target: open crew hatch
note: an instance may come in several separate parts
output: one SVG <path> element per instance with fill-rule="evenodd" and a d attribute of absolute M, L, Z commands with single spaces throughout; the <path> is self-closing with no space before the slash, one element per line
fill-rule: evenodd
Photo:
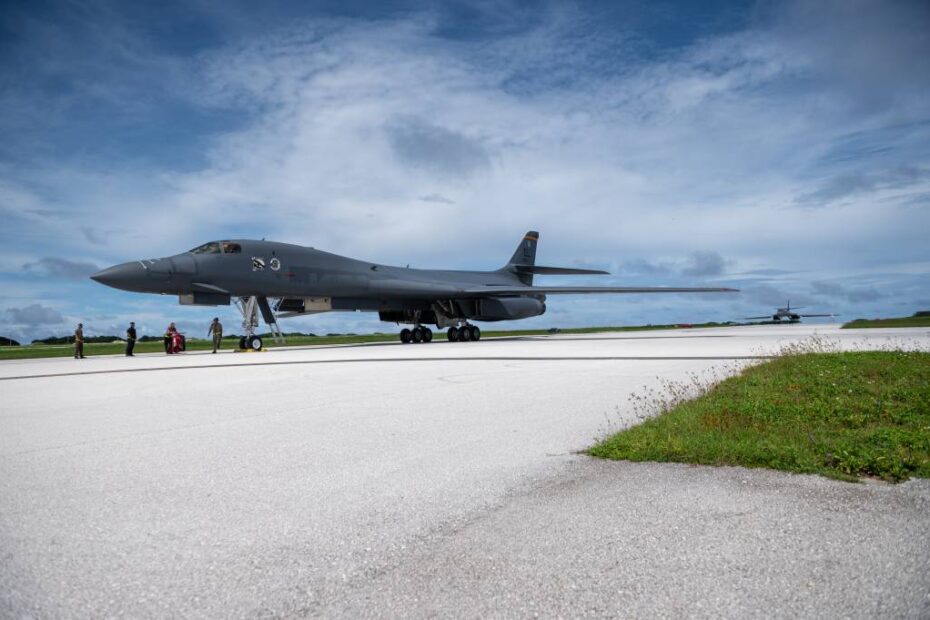
<path fill-rule="evenodd" d="M 190 254 L 240 254 L 242 249 L 240 244 L 228 241 L 220 241 L 207 243 L 189 251 Z"/>

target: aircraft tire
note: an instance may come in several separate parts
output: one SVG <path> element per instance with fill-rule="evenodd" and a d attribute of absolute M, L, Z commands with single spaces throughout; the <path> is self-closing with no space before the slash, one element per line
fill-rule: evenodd
<path fill-rule="evenodd" d="M 405 328 L 400 331 L 400 338 L 401 342 L 405 344 L 411 342 L 411 330 Z"/>
<path fill-rule="evenodd" d="M 447 332 L 447 337 L 450 342 L 454 342 L 458 341 L 458 329 L 455 327 L 450 327 Z"/>
<path fill-rule="evenodd" d="M 470 336 L 472 341 L 476 341 L 480 340 L 481 335 L 481 331 L 476 325 L 470 325 Z"/>
<path fill-rule="evenodd" d="M 467 325 L 462 327 L 459 331 L 459 342 L 467 342 L 472 339 L 472 335 L 471 331 L 470 326 Z"/>
<path fill-rule="evenodd" d="M 421 329 L 418 327 L 413 329 L 411 333 L 411 342 L 415 344 L 422 342 L 423 338 Z"/>
<path fill-rule="evenodd" d="M 423 342 L 428 343 L 432 341 L 433 337 L 433 333 L 431 329 L 427 328 L 423 328 Z"/>
<path fill-rule="evenodd" d="M 247 347 L 246 342 L 246 337 L 243 336 L 239 338 L 239 349 L 244 351 Z"/>
<path fill-rule="evenodd" d="M 248 342 L 249 348 L 255 351 L 259 351 L 262 349 L 263 343 L 261 338 L 257 336 L 253 336 Z"/>

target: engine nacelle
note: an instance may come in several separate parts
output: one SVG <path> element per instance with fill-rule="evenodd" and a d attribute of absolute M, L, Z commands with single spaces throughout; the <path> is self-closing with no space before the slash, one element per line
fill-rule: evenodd
<path fill-rule="evenodd" d="M 230 305 L 231 301 L 231 297 L 227 294 L 215 293 L 195 292 L 192 294 L 179 295 L 179 303 L 182 305 L 200 305 L 207 306 Z"/>
<path fill-rule="evenodd" d="M 399 323 L 412 324 L 416 323 L 418 317 L 421 324 L 437 324 L 437 316 L 433 311 L 427 310 L 416 312 L 412 310 L 382 310 L 378 312 L 380 321 Z"/>
<path fill-rule="evenodd" d="M 305 298 L 282 298 L 275 307 L 276 312 L 298 314 L 327 312 L 333 310 L 331 297 L 307 297 Z"/>
<path fill-rule="evenodd" d="M 492 298 L 484 298 L 477 300 L 476 314 L 470 318 L 482 321 L 489 321 L 512 320 L 527 318 L 544 314 L 546 310 L 545 300 L 533 297 L 494 297 Z"/>

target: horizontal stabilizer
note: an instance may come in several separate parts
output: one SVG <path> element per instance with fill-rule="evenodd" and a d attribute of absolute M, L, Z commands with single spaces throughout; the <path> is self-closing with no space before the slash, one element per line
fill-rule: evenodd
<path fill-rule="evenodd" d="M 647 293 L 707 293 L 740 292 L 736 289 L 719 287 L 703 287 L 691 288 L 669 287 L 556 287 L 530 286 L 494 286 L 489 286 L 467 289 L 461 292 L 468 295 L 493 296 L 504 296 L 546 294 L 624 294 Z"/>
<path fill-rule="evenodd" d="M 609 272 L 601 270 L 572 268 L 556 267 L 542 266 L 521 264 L 512 265 L 517 273 L 528 274 L 563 275 L 600 275 L 609 274 Z"/>

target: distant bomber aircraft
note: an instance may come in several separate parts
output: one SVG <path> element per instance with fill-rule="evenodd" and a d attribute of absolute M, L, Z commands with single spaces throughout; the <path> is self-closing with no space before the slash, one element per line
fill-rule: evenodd
<path fill-rule="evenodd" d="M 784 320 L 790 323 L 799 323 L 801 318 L 826 317 L 835 317 L 837 314 L 799 314 L 795 311 L 801 308 L 797 307 L 792 311 L 789 300 L 784 308 L 777 308 L 775 314 L 771 315 L 752 317 L 745 317 L 745 320 L 755 320 L 770 319 L 778 324 Z"/>
<path fill-rule="evenodd" d="M 426 325 L 448 328 L 449 341 L 479 340 L 481 331 L 467 321 L 495 321 L 521 319 L 544 314 L 548 294 L 736 292 L 729 288 L 602 287 L 555 287 L 532 286 L 534 274 L 607 274 L 599 270 L 536 266 L 537 232 L 528 232 L 507 264 L 494 272 L 411 269 L 362 261 L 301 246 L 261 240 L 231 240 L 211 242 L 175 256 L 129 262 L 107 268 L 92 276 L 93 280 L 115 288 L 137 292 L 179 295 L 180 304 L 214 306 L 235 303 L 242 313 L 244 335 L 240 340 L 240 348 L 262 349 L 262 340 L 256 333 L 259 311 L 276 339 L 283 340 L 276 318 L 335 311 L 378 311 L 380 320 L 413 325 L 400 331 L 401 342 L 431 342 L 433 333 Z"/>

